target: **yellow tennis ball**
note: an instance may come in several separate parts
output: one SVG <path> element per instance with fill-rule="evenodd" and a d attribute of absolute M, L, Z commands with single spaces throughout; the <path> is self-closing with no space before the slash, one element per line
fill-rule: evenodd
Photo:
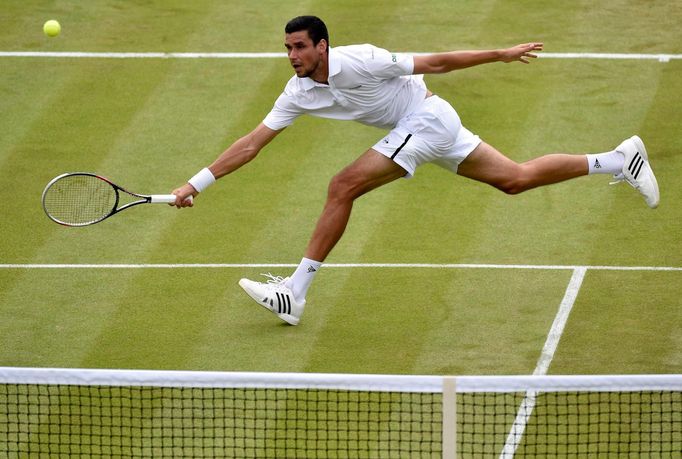
<path fill-rule="evenodd" d="M 58 21 L 54 20 L 49 20 L 44 24 L 43 29 L 44 33 L 49 37 L 53 37 L 58 36 L 61 30 L 61 27 Z"/>

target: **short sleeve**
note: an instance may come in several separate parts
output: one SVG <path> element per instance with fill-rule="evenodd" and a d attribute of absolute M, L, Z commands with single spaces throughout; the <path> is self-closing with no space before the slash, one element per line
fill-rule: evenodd
<path fill-rule="evenodd" d="M 289 97 L 285 91 L 277 99 L 272 109 L 264 119 L 262 124 L 273 130 L 281 130 L 291 125 L 297 117 L 302 114 L 302 110 L 295 104 L 290 96 Z"/>
<path fill-rule="evenodd" d="M 366 63 L 368 71 L 374 76 L 380 78 L 390 78 L 412 74 L 414 69 L 414 59 L 411 55 L 403 53 L 392 53 L 384 49 L 372 46 L 370 55 L 367 56 Z"/>

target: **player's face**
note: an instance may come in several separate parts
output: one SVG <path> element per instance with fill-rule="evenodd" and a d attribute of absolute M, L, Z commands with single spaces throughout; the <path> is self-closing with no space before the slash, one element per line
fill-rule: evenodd
<path fill-rule="evenodd" d="M 285 35 L 285 44 L 290 62 L 296 74 L 299 78 L 310 77 L 315 74 L 322 64 L 322 56 L 326 51 L 326 42 L 323 38 L 317 45 L 314 45 L 306 30 L 291 33 Z"/>

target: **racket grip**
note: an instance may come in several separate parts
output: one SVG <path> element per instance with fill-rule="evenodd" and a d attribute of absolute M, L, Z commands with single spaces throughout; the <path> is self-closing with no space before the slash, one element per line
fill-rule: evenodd
<path fill-rule="evenodd" d="M 177 196 L 173 194 L 168 194 L 170 195 L 151 195 L 151 203 L 167 203 L 171 204 L 175 202 L 177 197 Z M 185 199 L 191 202 L 193 201 L 193 197 L 190 195 Z"/>

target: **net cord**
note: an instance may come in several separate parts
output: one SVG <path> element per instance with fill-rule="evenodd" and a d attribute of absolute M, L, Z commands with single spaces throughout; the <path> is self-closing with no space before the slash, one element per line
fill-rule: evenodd
<path fill-rule="evenodd" d="M 317 389 L 392 392 L 443 393 L 444 377 L 438 376 L 295 373 L 233 372 L 178 371 L 81 369 L 10 367 L 0 367 L 0 384 L 50 384 L 73 385 L 185 387 Z M 467 376 L 453 377 L 457 393 L 496 392 L 524 392 L 528 391 L 551 392 L 580 391 L 682 391 L 682 374 L 664 374 L 660 375 L 608 375 L 510 376 Z"/>

